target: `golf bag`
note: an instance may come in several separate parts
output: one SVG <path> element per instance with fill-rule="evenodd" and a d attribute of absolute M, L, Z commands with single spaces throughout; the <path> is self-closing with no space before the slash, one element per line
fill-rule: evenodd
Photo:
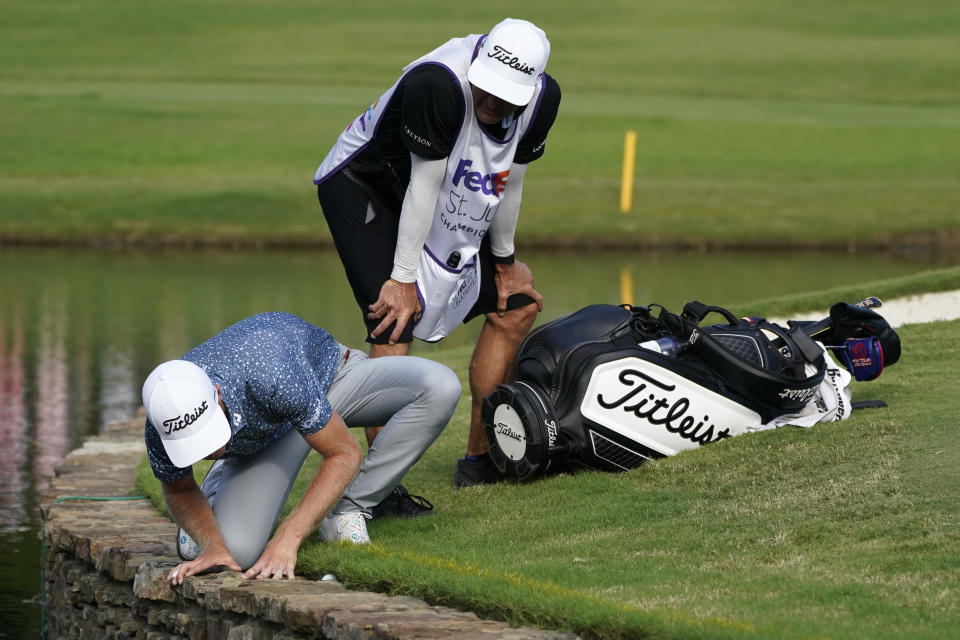
<path fill-rule="evenodd" d="M 813 339 L 849 354 L 848 340 L 867 340 L 870 345 L 853 347 L 860 360 L 871 360 L 869 375 L 875 376 L 899 357 L 899 339 L 883 318 L 870 310 L 842 303 L 833 306 L 830 318 L 815 323 L 791 322 L 788 329 L 756 317 L 739 319 L 724 308 L 690 301 L 679 315 L 658 306 L 592 305 L 541 326 L 527 336 L 518 353 L 516 381 L 501 385 L 483 401 L 482 418 L 491 444 L 490 455 L 501 472 L 521 480 L 553 470 L 582 467 L 613 471 L 633 468 L 648 459 L 667 456 L 753 430 L 779 416 L 800 412 L 814 397 L 828 369 L 824 351 Z M 713 312 L 722 316 L 727 323 L 703 326 L 703 319 Z"/>

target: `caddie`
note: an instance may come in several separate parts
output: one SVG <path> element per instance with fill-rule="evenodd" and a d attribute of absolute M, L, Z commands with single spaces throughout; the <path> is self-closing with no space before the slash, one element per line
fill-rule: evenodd
<path fill-rule="evenodd" d="M 406 66 L 401 76 L 379 99 L 347 126 L 315 173 L 318 196 L 338 252 L 367 327 L 371 357 L 407 354 L 413 337 L 430 342 L 441 340 L 460 324 L 481 315 L 486 318 L 469 367 L 472 404 L 470 433 L 464 458 L 457 462 L 454 487 L 497 481 L 501 476 L 488 457 L 489 443 L 480 418 L 481 401 L 499 384 L 513 379 L 516 352 L 543 305 L 529 268 L 514 258 L 514 239 L 527 165 L 543 156 L 547 135 L 558 113 L 561 94 L 557 83 L 545 70 L 551 47 L 542 29 L 525 20 L 505 19 L 487 33 L 454 38 Z"/>
<path fill-rule="evenodd" d="M 249 317 L 225 329 L 177 359 L 158 365 L 143 384 L 143 400 L 147 415 L 145 437 L 150 467 L 161 482 L 167 506 L 180 527 L 176 546 L 183 562 L 170 572 L 169 579 L 179 585 L 187 577 L 219 565 L 243 573 L 244 578 L 293 578 L 299 544 L 319 525 L 320 539 L 369 543 L 366 524 L 371 509 L 386 498 L 447 424 L 462 392 L 456 374 L 437 362 L 409 356 L 371 359 L 338 343 L 328 332 L 288 313 L 270 312 Z M 298 505 L 270 535 L 302 464 L 311 449 L 323 456 L 323 463 Z M 385 425 L 365 457 L 346 426 Z M 195 482 L 192 465 L 203 459 L 216 460 L 199 488 Z"/>

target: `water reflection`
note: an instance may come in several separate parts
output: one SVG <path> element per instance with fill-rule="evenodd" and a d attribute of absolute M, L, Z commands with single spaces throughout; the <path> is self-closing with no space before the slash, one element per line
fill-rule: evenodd
<path fill-rule="evenodd" d="M 0 320 L 0 533 L 9 533 L 25 527 L 27 522 L 24 499 L 25 489 L 27 485 L 23 469 L 26 459 L 27 418 L 25 409 L 23 351 L 23 325 L 21 317 L 17 312 L 18 305 L 9 308 Z"/>
<path fill-rule="evenodd" d="M 134 355 L 129 345 L 111 344 L 106 347 L 105 354 L 98 372 L 100 377 L 98 405 L 99 403 L 101 425 L 127 420 L 134 414 L 141 401 L 138 386 L 130 383 L 137 379 L 134 363 Z"/>
<path fill-rule="evenodd" d="M 0 633 L 22 638 L 39 635 L 39 610 L 22 604 L 38 592 L 39 552 L 36 504 L 64 454 L 109 422 L 128 419 L 140 406 L 140 382 L 158 362 L 175 357 L 230 324 L 258 312 L 283 309 L 329 329 L 342 343 L 363 348 L 363 326 L 337 257 L 330 253 L 103 253 L 76 251 L 35 251 L 0 249 L 0 551 L 6 561 L 0 564 Z M 577 254 L 524 255 L 546 300 L 540 323 L 593 303 L 658 302 L 676 310 L 691 298 L 732 307 L 738 302 L 914 273 L 938 266 L 930 261 L 898 261 L 885 256 L 754 255 L 748 256 Z M 432 350 L 473 343 L 481 325 L 476 321 L 438 345 L 417 344 L 413 352 L 429 357 Z"/>
<path fill-rule="evenodd" d="M 35 423 L 33 441 L 35 448 L 33 466 L 34 491 L 39 495 L 45 491 L 56 467 L 66 454 L 69 441 L 69 427 L 67 417 L 69 398 L 67 372 L 68 360 L 66 346 L 67 300 L 65 291 L 58 287 L 41 293 L 37 324 L 39 328 L 36 356 L 34 419 Z"/>

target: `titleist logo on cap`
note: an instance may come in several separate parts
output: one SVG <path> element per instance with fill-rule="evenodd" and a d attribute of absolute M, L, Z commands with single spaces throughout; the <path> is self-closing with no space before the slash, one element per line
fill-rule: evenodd
<path fill-rule="evenodd" d="M 163 425 L 165 428 L 165 435 L 168 435 L 175 431 L 178 431 L 194 423 L 208 408 L 208 404 L 205 399 L 200 406 L 196 407 L 193 411 L 180 416 L 164 420 Z"/>
<path fill-rule="evenodd" d="M 529 75 L 533 75 L 537 69 L 520 61 L 518 57 L 513 54 L 499 45 L 493 45 L 492 51 L 488 52 L 487 56 L 513 69 Z"/>

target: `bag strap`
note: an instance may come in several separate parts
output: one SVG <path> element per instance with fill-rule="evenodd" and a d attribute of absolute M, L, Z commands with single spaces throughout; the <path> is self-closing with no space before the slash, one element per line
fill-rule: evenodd
<path fill-rule="evenodd" d="M 707 305 L 698 301 L 692 301 L 685 304 L 681 316 L 685 319 L 697 325 L 710 313 L 717 313 L 723 316 L 731 326 L 738 324 L 739 320 L 733 313 L 726 309 L 718 306 Z"/>

